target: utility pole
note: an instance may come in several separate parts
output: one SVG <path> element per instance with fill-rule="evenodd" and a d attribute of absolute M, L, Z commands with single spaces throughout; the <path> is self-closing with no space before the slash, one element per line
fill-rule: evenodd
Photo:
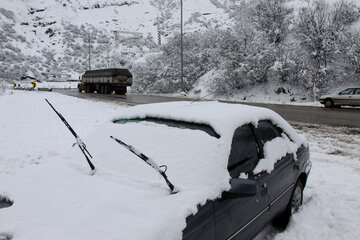
<path fill-rule="evenodd" d="M 183 0 L 179 0 L 182 2 L 180 2 L 181 6 L 181 80 L 182 90 L 185 91 L 184 87 L 183 70 Z"/>
<path fill-rule="evenodd" d="M 161 35 L 160 31 L 159 22 L 157 26 L 158 40 L 158 44 L 160 47 L 161 43 Z"/>
<path fill-rule="evenodd" d="M 88 59 L 89 63 L 89 70 L 91 70 L 91 41 L 90 30 L 88 33 L 89 50 L 89 54 L 88 52 L 89 57 L 89 61 Z"/>
<path fill-rule="evenodd" d="M 83 29 L 84 32 L 87 33 L 88 37 L 88 44 L 89 42 L 88 47 L 88 70 L 91 70 L 91 41 L 90 30 L 89 32 Z"/>

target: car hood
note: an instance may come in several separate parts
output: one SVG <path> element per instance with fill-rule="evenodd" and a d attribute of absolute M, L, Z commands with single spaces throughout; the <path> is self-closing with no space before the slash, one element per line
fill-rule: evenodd
<path fill-rule="evenodd" d="M 319 99 L 333 98 L 338 96 L 338 94 L 329 94 L 325 95 L 322 95 Z"/>
<path fill-rule="evenodd" d="M 49 160 L 40 167 L 29 167 L 10 181 L 0 183 L 1 189 L 15 203 L 12 207 L 1 209 L 0 232 L 14 233 L 14 239 L 108 239 L 162 240 L 181 239 L 186 217 L 197 211 L 197 205 L 205 203 L 207 199 L 213 199 L 220 195 L 222 191 L 229 188 L 229 175 L 227 171 L 227 159 L 229 150 L 221 139 L 213 137 L 202 131 L 174 128 L 159 124 L 143 123 L 134 123 L 124 124 L 106 123 L 84 141 L 93 156 L 93 163 L 97 169 L 93 177 L 89 175 L 90 170 L 78 147 L 70 149 L 68 153 Z M 168 169 L 166 173 L 169 179 L 180 192 L 171 195 L 168 186 L 155 170 L 141 159 L 110 138 L 111 135 L 135 147 L 160 165 L 166 165 Z"/>

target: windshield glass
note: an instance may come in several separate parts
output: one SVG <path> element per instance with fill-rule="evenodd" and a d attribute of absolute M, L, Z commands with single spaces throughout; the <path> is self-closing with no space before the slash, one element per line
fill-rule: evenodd
<path fill-rule="evenodd" d="M 155 118 L 147 117 L 149 118 L 145 118 L 141 119 L 140 118 L 128 119 L 123 119 L 115 120 L 114 123 L 119 124 L 135 123 L 144 122 L 148 122 L 165 125 L 169 127 L 173 127 L 182 129 L 199 130 L 205 132 L 211 136 L 216 138 L 220 138 L 220 135 L 216 133 L 212 127 L 208 125 L 205 124 L 193 123 L 182 121 L 173 120 L 167 119 Z"/>

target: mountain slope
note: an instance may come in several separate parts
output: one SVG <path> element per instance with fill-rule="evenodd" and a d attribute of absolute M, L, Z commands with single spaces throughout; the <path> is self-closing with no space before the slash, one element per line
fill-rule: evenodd
<path fill-rule="evenodd" d="M 38 0 L 31 1 L 25 0 L 18 1 L 6 0 L 0 9 L 0 61 L 2 65 L 0 69 L 0 77 L 4 78 L 17 79 L 22 75 L 32 75 L 39 78 L 48 78 L 49 74 L 56 73 L 69 73 L 75 77 L 88 68 L 88 34 L 90 32 L 92 67 L 111 67 L 128 66 L 135 59 L 140 57 L 151 48 L 155 47 L 158 40 L 156 20 L 160 13 L 149 1 L 142 0 L 136 1 L 123 0 L 123 1 L 55 0 L 46 1 Z M 198 0 L 194 1 L 184 1 L 184 14 L 186 31 L 194 31 L 206 25 L 208 27 L 225 21 L 227 17 L 222 10 L 205 0 Z M 170 18 L 165 25 L 162 38 L 179 29 L 180 15 L 180 9 L 167 9 L 170 14 Z M 136 31 L 136 35 L 127 33 Z M 117 34 L 112 31 L 123 31 Z"/>

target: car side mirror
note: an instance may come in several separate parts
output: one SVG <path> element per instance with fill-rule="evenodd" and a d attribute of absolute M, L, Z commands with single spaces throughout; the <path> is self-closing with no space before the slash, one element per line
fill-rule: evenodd
<path fill-rule="evenodd" d="M 233 178 L 230 180 L 231 190 L 227 191 L 224 192 L 222 197 L 225 199 L 234 199 L 242 197 L 248 197 L 253 196 L 257 194 L 257 183 L 253 180 L 238 178 Z"/>

